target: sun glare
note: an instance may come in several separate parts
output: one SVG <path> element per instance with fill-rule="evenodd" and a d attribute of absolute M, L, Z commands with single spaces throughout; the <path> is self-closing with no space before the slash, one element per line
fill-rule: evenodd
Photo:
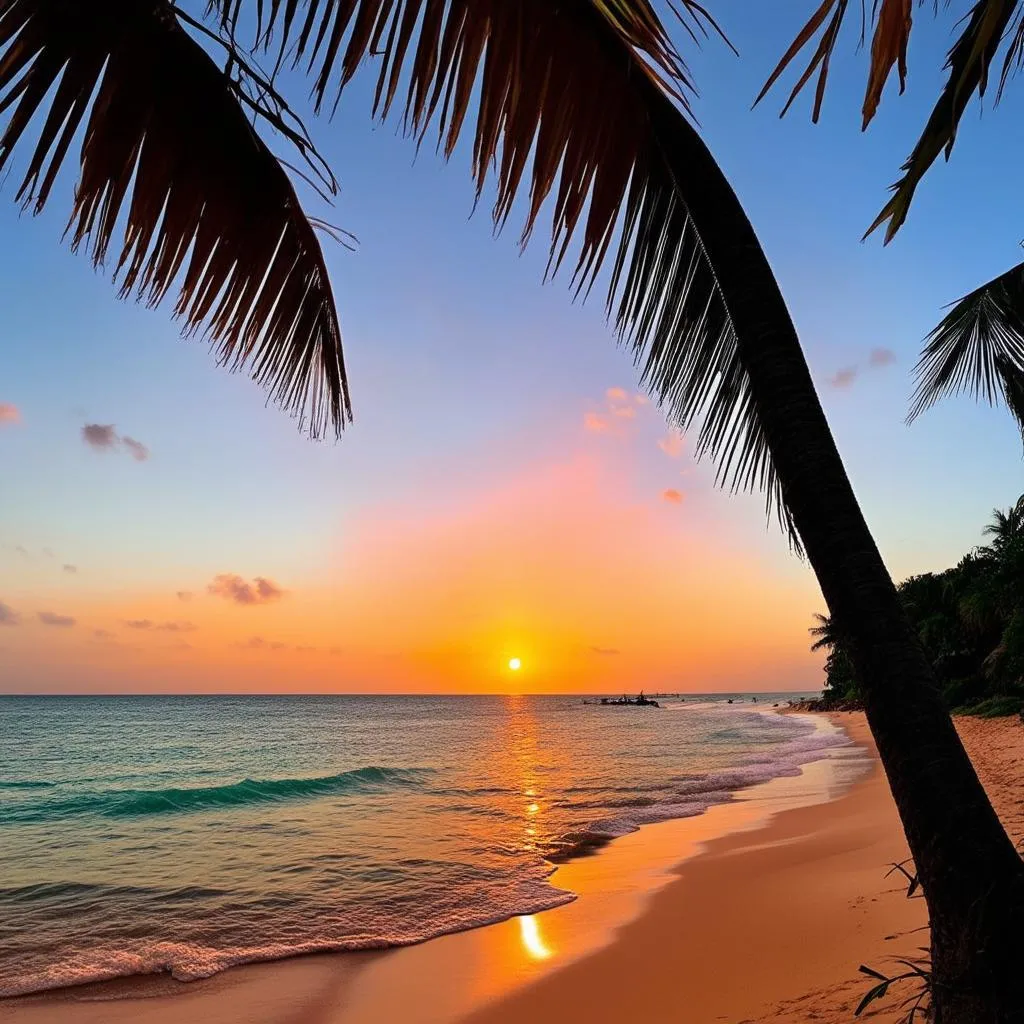
<path fill-rule="evenodd" d="M 508 666 L 511 671 L 519 671 L 522 665 L 521 659 L 517 657 L 513 657 L 508 661 Z"/>

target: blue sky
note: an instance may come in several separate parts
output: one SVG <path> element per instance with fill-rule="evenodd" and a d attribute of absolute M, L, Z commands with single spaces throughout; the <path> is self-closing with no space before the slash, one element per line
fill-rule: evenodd
<path fill-rule="evenodd" d="M 606 388 L 637 386 L 629 355 L 615 347 L 596 292 L 586 305 L 573 304 L 566 278 L 541 286 L 546 250 L 541 229 L 525 256 L 518 255 L 516 225 L 495 241 L 485 205 L 474 214 L 466 146 L 445 166 L 426 145 L 420 153 L 390 125 L 371 124 L 365 82 L 348 94 L 335 119 L 311 122 L 313 134 L 341 180 L 342 194 L 328 217 L 359 237 L 356 253 L 326 243 L 342 321 L 357 421 L 339 444 L 313 444 L 246 379 L 217 369 L 202 344 L 180 341 L 168 312 L 117 302 L 108 279 L 60 243 L 70 187 L 68 179 L 43 216 L 21 215 L 12 200 L 18 178 L 10 174 L 0 194 L 1 399 L 20 408 L 22 423 L 0 429 L 0 600 L 27 608 L 175 588 L 228 570 L 282 580 L 292 587 L 324 585 L 330 553 L 344 547 L 347 525 L 381 506 L 405 508 L 411 523 L 437 505 L 471 496 L 564 449 L 567 455 L 593 442 L 579 432 L 585 413 L 601 409 Z M 951 18 L 933 24 L 929 9 L 919 11 L 906 96 L 890 83 L 880 114 L 865 135 L 858 128 L 867 60 L 857 53 L 854 22 L 834 64 L 821 125 L 810 125 L 808 95 L 780 122 L 776 115 L 787 93 L 779 87 L 753 112 L 750 102 L 813 5 L 795 0 L 770 5 L 720 0 L 712 7 L 742 56 L 711 40 L 700 53 L 680 41 L 701 91 L 694 113 L 753 220 L 787 297 L 832 426 L 865 512 L 894 575 L 945 568 L 976 542 L 992 507 L 1009 505 L 1023 489 L 1020 440 L 1007 414 L 963 399 L 944 403 L 908 429 L 904 422 L 919 343 L 948 302 L 1019 259 L 1020 230 L 1006 213 L 1015 208 L 1021 93 L 1011 88 L 1000 108 L 969 111 L 952 159 L 927 176 L 907 224 L 891 246 L 859 238 L 880 207 L 936 96 Z M 759 499 L 734 499 L 712 491 L 710 466 L 668 472 L 655 442 L 665 431 L 652 416 L 622 470 L 621 486 L 638 500 L 672 486 L 687 492 L 683 515 L 713 531 L 721 548 L 760 561 L 781 584 L 804 581 L 808 615 L 817 607 L 808 569 L 790 557 L 782 536 L 765 527 Z M 79 433 L 85 422 L 111 424 L 151 450 L 147 461 L 88 450 Z M 33 681 L 33 656 L 46 637 L 20 640 L 19 680 Z M 43 548 L 82 571 L 52 575 Z M 880 347 L 896 355 L 890 366 L 870 367 L 869 354 Z M 836 373 L 857 369 L 849 387 L 832 386 Z"/>

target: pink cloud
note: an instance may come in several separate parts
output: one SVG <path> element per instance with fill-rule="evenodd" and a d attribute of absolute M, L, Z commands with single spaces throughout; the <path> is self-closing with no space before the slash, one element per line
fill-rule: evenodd
<path fill-rule="evenodd" d="M 626 405 L 627 406 L 617 406 L 611 409 L 612 415 L 620 418 L 631 419 L 636 416 L 636 411 L 634 407 Z"/>
<path fill-rule="evenodd" d="M 679 458 L 682 454 L 684 446 L 684 439 L 682 435 L 677 432 L 673 432 L 658 441 L 658 447 L 669 457 L 675 459 Z"/>
<path fill-rule="evenodd" d="M 18 423 L 22 420 L 19 409 L 13 403 L 0 403 L 0 425 Z"/>
<path fill-rule="evenodd" d="M 207 587 L 208 593 L 245 606 L 269 603 L 281 599 L 286 592 L 272 580 L 262 577 L 255 577 L 251 584 L 237 574 L 225 573 L 217 575 Z"/>
<path fill-rule="evenodd" d="M 828 383 L 832 388 L 843 390 L 850 388 L 856 380 L 859 372 L 858 368 L 855 366 L 841 369 L 828 379 Z"/>
<path fill-rule="evenodd" d="M 587 412 L 584 417 L 584 428 L 588 431 L 594 433 L 607 433 L 611 431 L 611 424 L 608 417 L 594 412 Z"/>
<path fill-rule="evenodd" d="M 611 402 L 619 402 L 626 401 L 628 397 L 627 393 L 623 388 L 617 387 L 613 387 L 606 390 L 606 398 Z"/>
<path fill-rule="evenodd" d="M 0 601 L 0 626 L 12 626 L 17 624 L 19 620 L 18 614 L 6 604 Z"/>
<path fill-rule="evenodd" d="M 662 500 L 668 503 L 675 504 L 682 504 L 684 499 L 684 494 L 674 488 L 670 488 L 663 491 L 661 495 Z"/>
<path fill-rule="evenodd" d="M 149 457 L 149 449 L 142 443 L 128 436 L 124 436 L 121 440 L 125 448 L 127 448 L 131 457 L 137 461 L 146 461 Z"/>
<path fill-rule="evenodd" d="M 883 368 L 893 364 L 898 360 L 895 354 L 891 349 L 880 347 L 872 350 L 869 357 L 869 364 L 874 368 Z"/>
<path fill-rule="evenodd" d="M 113 424 L 86 424 L 81 429 L 81 435 L 84 442 L 96 450 L 113 450 L 117 445 L 119 439 Z"/>

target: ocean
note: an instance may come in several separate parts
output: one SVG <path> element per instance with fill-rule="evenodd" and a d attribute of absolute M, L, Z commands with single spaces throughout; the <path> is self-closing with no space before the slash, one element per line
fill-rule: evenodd
<path fill-rule="evenodd" d="M 763 711 L 793 694 L 760 695 L 756 706 L 748 698 L 670 701 L 661 709 L 585 706 L 580 697 L 186 696 L 182 697 L 0 697 L 0 996 L 165 970 L 183 981 L 209 976 L 232 965 L 317 951 L 390 947 L 549 908 L 575 898 L 557 885 L 556 865 L 650 822 L 697 815 L 754 783 L 789 774 L 847 740 L 840 732 Z"/>

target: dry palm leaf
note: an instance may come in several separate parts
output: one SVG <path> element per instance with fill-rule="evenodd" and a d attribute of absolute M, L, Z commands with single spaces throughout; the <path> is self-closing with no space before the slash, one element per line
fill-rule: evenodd
<path fill-rule="evenodd" d="M 961 30 L 946 59 L 947 81 L 935 105 L 924 130 L 894 187 L 892 196 L 866 234 L 886 223 L 885 242 L 890 241 L 905 221 L 918 184 L 941 153 L 949 158 L 963 114 L 974 95 L 985 96 L 991 68 L 1004 41 L 1010 41 L 1003 59 L 999 95 L 1010 76 L 1024 61 L 1024 20 L 1019 9 L 1019 0 L 976 0 L 967 16 L 957 23 Z M 913 0 L 874 0 L 871 16 L 874 27 L 867 87 L 863 108 L 863 127 L 867 127 L 877 110 L 886 83 L 894 66 L 898 67 L 901 93 L 905 86 L 907 71 L 907 47 L 911 32 Z M 754 103 L 759 102 L 800 52 L 821 32 L 818 44 L 803 75 L 798 80 L 782 110 L 783 116 L 816 70 L 818 75 L 812 118 L 817 122 L 826 86 L 829 65 L 850 0 L 823 0 L 773 71 Z M 934 3 L 935 12 L 945 11 L 949 5 Z"/>
<path fill-rule="evenodd" d="M 85 247 L 97 265 L 104 263 L 113 242 L 122 297 L 134 294 L 152 306 L 161 302 L 177 279 L 181 282 L 175 309 L 187 332 L 203 331 L 215 345 L 219 360 L 236 370 L 245 367 L 279 404 L 304 418 L 313 435 L 341 428 L 350 411 L 338 323 L 320 247 L 285 171 L 249 122 L 255 104 L 183 28 L 171 4 L 157 0 L 0 0 L 0 112 L 9 112 L 0 142 L 0 169 L 20 144 L 30 146 L 30 122 L 42 120 L 17 197 L 37 211 L 43 207 L 79 127 L 85 125 L 70 231 L 74 248 Z M 289 134 L 283 120 L 268 107 L 266 116 Z"/>
<path fill-rule="evenodd" d="M 786 525 L 790 524 L 738 346 L 721 264 L 713 265 L 704 238 L 740 207 L 732 192 L 706 201 L 703 173 L 712 158 L 685 113 L 692 86 L 686 67 L 648 0 L 269 0 L 260 11 L 261 45 L 309 70 L 318 106 L 332 103 L 363 62 L 375 57 L 377 114 L 384 116 L 399 97 L 407 130 L 421 140 L 432 126 L 441 149 L 450 156 L 465 129 L 472 136 L 472 171 L 479 196 L 493 171 L 497 191 L 493 214 L 498 227 L 507 221 L 518 195 L 526 198 L 521 240 L 526 243 L 546 203 L 552 214 L 549 270 L 556 271 L 576 239 L 574 285 L 587 291 L 612 246 L 616 247 L 607 302 L 619 334 L 633 346 L 645 382 L 681 429 L 701 422 L 697 450 L 716 459 L 720 480 L 733 488 L 761 488 Z M 685 0 L 672 8 L 694 38 L 718 28 L 698 3 Z M 238 28 L 240 0 L 213 0 L 226 35 Z"/>

